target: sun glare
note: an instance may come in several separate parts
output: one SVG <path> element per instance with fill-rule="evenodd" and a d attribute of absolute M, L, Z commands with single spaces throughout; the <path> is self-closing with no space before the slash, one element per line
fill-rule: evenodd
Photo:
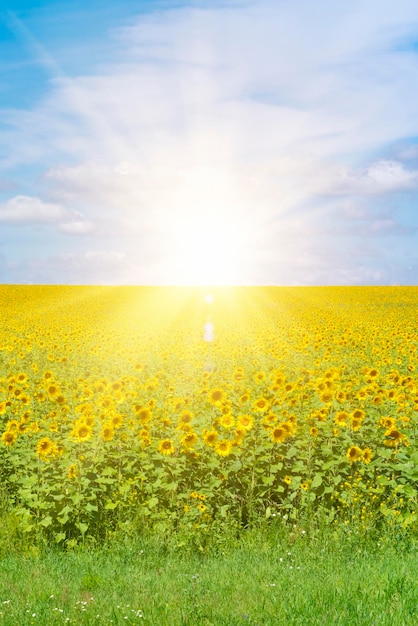
<path fill-rule="evenodd" d="M 186 223 L 178 224 L 172 236 L 173 252 L 170 271 L 172 282 L 179 285 L 221 285 L 242 284 L 245 279 L 245 249 L 242 236 L 234 225 L 223 218 L 208 215 L 203 218 L 190 220 Z"/>

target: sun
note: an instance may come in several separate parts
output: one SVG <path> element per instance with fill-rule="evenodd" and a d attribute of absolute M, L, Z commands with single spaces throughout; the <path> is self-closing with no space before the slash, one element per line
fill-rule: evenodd
<path fill-rule="evenodd" d="M 173 253 L 170 260 L 171 264 L 170 273 L 172 282 L 179 285 L 223 285 L 242 284 L 245 280 L 247 262 L 244 237 L 238 226 L 225 216 L 206 214 L 208 215 L 183 221 L 175 226 L 171 237 Z"/>

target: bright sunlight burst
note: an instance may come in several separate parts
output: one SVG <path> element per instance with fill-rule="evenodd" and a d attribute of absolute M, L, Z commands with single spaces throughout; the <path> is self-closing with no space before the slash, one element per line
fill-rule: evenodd
<path fill-rule="evenodd" d="M 246 260 L 244 240 L 243 235 L 235 225 L 225 217 L 208 213 L 207 215 L 197 218 L 193 218 L 176 225 L 172 234 L 173 255 L 171 269 L 171 279 L 175 284 L 184 285 L 227 285 L 243 283 L 247 264 Z"/>

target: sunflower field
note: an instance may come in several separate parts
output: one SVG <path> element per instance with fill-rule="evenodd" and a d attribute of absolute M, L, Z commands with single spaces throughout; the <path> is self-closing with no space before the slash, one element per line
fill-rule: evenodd
<path fill-rule="evenodd" d="M 22 533 L 31 533 L 58 544 L 90 537 L 103 540 L 118 531 L 155 527 L 190 531 L 246 527 L 260 520 L 279 518 L 292 525 L 316 519 L 335 524 L 357 524 L 364 529 L 390 526 L 416 531 L 418 482 L 418 287 L 265 287 L 219 288 L 0 286 L 0 467 L 3 496 Z"/>

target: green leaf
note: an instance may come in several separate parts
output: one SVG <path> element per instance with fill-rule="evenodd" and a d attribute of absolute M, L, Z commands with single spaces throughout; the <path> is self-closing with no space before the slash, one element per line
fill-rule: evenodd
<path fill-rule="evenodd" d="M 407 497 L 412 498 L 416 496 L 417 494 L 417 490 L 412 487 L 412 486 L 407 484 L 407 485 L 404 486 L 404 493 Z"/>
<path fill-rule="evenodd" d="M 288 459 L 291 459 L 295 457 L 298 453 L 298 449 L 295 446 L 291 446 L 293 447 L 290 447 L 286 454 L 286 458 Z"/>
<path fill-rule="evenodd" d="M 32 476 L 27 476 L 22 478 L 21 481 L 22 485 L 23 485 L 28 488 L 32 487 L 36 483 L 37 479 L 36 475 L 30 475 Z"/>
<path fill-rule="evenodd" d="M 311 484 L 311 488 L 315 489 L 315 488 L 320 486 L 321 485 L 323 481 L 322 476 L 320 473 L 317 473 L 314 477 Z"/>
<path fill-rule="evenodd" d="M 321 468 L 324 472 L 325 471 L 334 467 L 339 464 L 339 460 L 332 460 L 323 464 Z"/>
<path fill-rule="evenodd" d="M 88 528 L 88 524 L 81 522 L 77 522 L 75 525 L 80 531 L 83 535 L 85 534 Z"/>
<path fill-rule="evenodd" d="M 61 516 L 65 516 L 69 514 L 70 513 L 72 509 L 67 505 L 59 512 L 60 517 Z"/>
<path fill-rule="evenodd" d="M 109 500 L 109 502 L 108 500 L 104 506 L 104 509 L 107 510 L 113 510 L 118 506 L 118 502 L 113 502 Z"/>
<path fill-rule="evenodd" d="M 43 527 L 49 527 L 52 523 L 53 521 L 51 516 L 49 515 L 48 515 L 42 519 L 40 523 Z"/>
<path fill-rule="evenodd" d="M 115 472 L 114 468 L 110 467 L 107 467 L 102 470 L 101 471 L 101 475 L 104 476 L 111 476 L 115 474 Z"/>
<path fill-rule="evenodd" d="M 25 523 L 27 524 L 22 524 L 21 529 L 22 527 L 23 532 L 28 533 L 33 531 L 33 524 Z"/>
<path fill-rule="evenodd" d="M 52 497 L 55 501 L 59 502 L 63 499 L 65 498 L 65 494 L 53 494 Z"/>
<path fill-rule="evenodd" d="M 95 482 L 101 485 L 105 485 L 107 484 L 111 485 L 115 483 L 117 479 L 113 478 L 101 477 L 97 477 L 99 478 L 96 478 Z"/>
<path fill-rule="evenodd" d="M 170 482 L 172 483 L 167 483 L 164 488 L 169 491 L 175 491 L 177 488 L 178 487 L 178 483 L 176 482 Z"/>
<path fill-rule="evenodd" d="M 293 466 L 293 470 L 295 473 L 300 472 L 304 472 L 305 466 L 303 462 L 301 461 L 296 461 Z"/>
<path fill-rule="evenodd" d="M 227 512 L 229 508 L 229 505 L 223 505 L 220 509 L 220 514 L 223 518 L 227 517 Z"/>

